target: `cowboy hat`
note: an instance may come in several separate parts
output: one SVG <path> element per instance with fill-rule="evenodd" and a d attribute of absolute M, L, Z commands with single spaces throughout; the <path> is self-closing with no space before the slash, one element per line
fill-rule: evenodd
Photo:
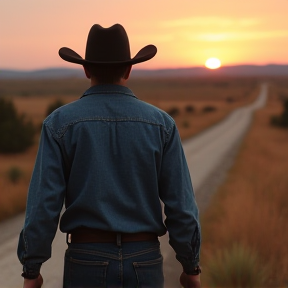
<path fill-rule="evenodd" d="M 126 32 L 123 26 L 119 24 L 116 24 L 108 28 L 104 28 L 98 24 L 96 24 L 91 27 L 87 40 L 85 59 L 71 49 L 63 46 L 59 51 L 59 55 L 63 60 L 74 63 L 83 65 L 88 64 L 124 64 L 131 65 L 146 61 L 154 57 L 157 52 L 157 48 L 153 45 L 148 45 L 143 48 L 136 54 L 134 58 L 131 58 L 129 40 Z"/>

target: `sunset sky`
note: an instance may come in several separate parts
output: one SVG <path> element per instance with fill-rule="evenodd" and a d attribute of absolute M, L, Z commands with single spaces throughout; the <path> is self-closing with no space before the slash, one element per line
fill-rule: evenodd
<path fill-rule="evenodd" d="M 91 26 L 95 23 L 108 27 L 116 23 L 121 23 L 125 28 L 130 38 L 131 55 L 134 56 L 144 45 L 153 44 L 159 49 L 157 55 L 150 61 L 137 65 L 137 68 L 147 69 L 204 66 L 206 59 L 212 57 L 220 58 L 222 65 L 251 64 L 263 65 L 268 64 L 288 64 L 288 0 L 202 0 L 198 1 L 188 0 L 56 0 L 0 0 L 0 69 L 23 69 L 27 70 L 54 67 L 65 67 L 76 68 L 77 66 L 63 61 L 58 55 L 58 49 L 64 46 L 71 48 L 84 57 L 87 35 Z"/>

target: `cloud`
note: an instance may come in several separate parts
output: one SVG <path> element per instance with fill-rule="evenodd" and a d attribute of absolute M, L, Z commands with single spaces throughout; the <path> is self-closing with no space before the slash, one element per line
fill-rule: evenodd
<path fill-rule="evenodd" d="M 160 26 L 163 27 L 170 28 L 175 27 L 173 28 L 180 27 L 212 27 L 210 26 L 223 28 L 226 27 L 249 27 L 259 25 L 261 22 L 261 20 L 257 18 L 241 18 L 217 17 L 192 17 L 194 18 L 189 18 L 179 19 L 164 21 L 160 22 Z"/>
<path fill-rule="evenodd" d="M 198 41 L 218 42 L 223 41 L 237 41 L 254 40 L 269 39 L 280 38 L 284 38 L 288 37 L 288 30 L 276 30 L 272 31 L 254 31 L 244 32 L 222 33 L 211 33 L 195 34 L 191 34 L 187 33 L 186 36 L 189 40 Z"/>
<path fill-rule="evenodd" d="M 191 37 L 188 36 L 188 39 L 193 40 L 213 42 L 217 42 L 231 40 L 231 35 L 228 34 L 230 33 L 208 33 L 206 34 L 201 34 L 195 35 Z"/>
<path fill-rule="evenodd" d="M 240 41 L 283 38 L 288 37 L 288 30 L 276 29 L 272 30 L 270 25 L 268 25 L 266 19 L 255 18 L 251 18 L 210 17 L 190 17 L 192 18 L 176 19 L 159 22 L 160 28 L 165 29 L 169 28 L 175 40 L 181 38 L 189 41 L 212 42 L 235 41 Z M 269 28 L 265 30 L 265 26 Z"/>
<path fill-rule="evenodd" d="M 143 42 L 143 39 L 147 39 L 147 41 L 156 42 L 158 43 L 163 42 L 169 42 L 173 41 L 174 37 L 175 36 L 171 33 L 162 34 L 164 33 L 160 34 L 149 34 L 133 35 L 132 37 L 134 42 Z"/>

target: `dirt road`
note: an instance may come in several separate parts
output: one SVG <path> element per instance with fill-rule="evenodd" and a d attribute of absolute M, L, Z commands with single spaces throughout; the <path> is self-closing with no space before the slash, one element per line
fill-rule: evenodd
<path fill-rule="evenodd" d="M 236 148 L 249 128 L 253 115 L 253 111 L 260 108 L 265 105 L 267 94 L 267 85 L 263 84 L 261 87 L 260 93 L 256 101 L 250 105 L 236 110 L 229 115 L 226 119 L 193 138 L 185 141 L 183 145 L 200 211 L 205 208 L 213 189 L 213 185 L 221 180 L 225 171 L 233 161 L 233 157 Z M 0 225 L 0 288 L 18 288 L 22 287 L 23 280 L 20 276 L 22 268 L 16 256 L 16 249 L 18 241 L 18 236 L 25 216 L 20 215 L 15 218 L 8 220 Z M 65 237 L 62 233 L 58 232 L 53 243 L 52 258 L 44 264 L 41 270 L 44 280 L 44 287 L 49 288 L 62 288 L 63 256 L 66 248 Z M 161 248 L 164 258 L 165 288 L 172 288 L 179 287 L 178 280 L 181 270 L 180 264 L 175 260 L 175 254 L 168 244 L 168 236 L 166 235 L 160 239 L 161 241 Z"/>
<path fill-rule="evenodd" d="M 234 156 L 236 155 L 237 150 L 251 123 L 254 111 L 264 106 L 266 102 L 268 92 L 267 85 L 263 83 L 258 97 L 251 105 L 237 109 L 230 114 L 227 118 L 193 138 L 185 141 L 183 145 L 191 176 L 200 213 L 206 208 L 210 198 L 215 191 L 217 187 L 223 180 L 226 172 L 233 163 Z M 179 276 L 183 269 L 175 258 L 175 254 L 168 243 L 168 234 L 160 238 L 161 248 L 165 263 L 164 267 L 165 281 L 165 288 L 171 288 L 180 287 L 178 280 Z"/>

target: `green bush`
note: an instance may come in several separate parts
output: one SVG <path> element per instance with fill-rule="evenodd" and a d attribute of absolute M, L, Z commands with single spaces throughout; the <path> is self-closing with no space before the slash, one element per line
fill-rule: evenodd
<path fill-rule="evenodd" d="M 0 143 L 0 153 L 15 153 L 24 151 L 33 144 L 34 137 L 36 131 L 34 126 L 31 121 L 27 121 L 24 115 L 18 115 L 15 107 L 12 101 L 0 98 L 0 136 L 1 134 Z"/>
<path fill-rule="evenodd" d="M 270 122 L 272 125 L 281 127 L 288 128 L 288 98 L 287 98 L 283 100 L 283 111 L 281 115 L 277 116 L 273 115 L 270 120 Z"/>
<path fill-rule="evenodd" d="M 46 116 L 50 115 L 53 111 L 62 106 L 65 104 L 62 100 L 58 99 L 59 100 L 56 100 L 48 106 L 47 110 L 46 111 Z"/>
<path fill-rule="evenodd" d="M 7 172 L 8 180 L 9 178 L 10 182 L 14 183 L 15 185 L 18 181 L 19 182 L 20 179 L 23 175 L 23 173 L 21 169 L 15 166 L 11 167 Z"/>
<path fill-rule="evenodd" d="M 264 283 L 266 279 L 266 270 L 257 255 L 254 251 L 246 247 L 239 244 L 234 244 L 233 246 L 222 250 L 215 254 L 210 260 L 207 265 L 207 272 L 209 279 L 211 287 L 223 287 L 244 288 L 261 287 Z"/>

